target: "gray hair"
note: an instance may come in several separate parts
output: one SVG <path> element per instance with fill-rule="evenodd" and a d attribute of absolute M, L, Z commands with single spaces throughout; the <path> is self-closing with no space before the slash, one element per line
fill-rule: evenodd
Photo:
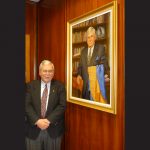
<path fill-rule="evenodd" d="M 92 33 L 92 34 L 96 36 L 96 32 L 95 28 L 91 26 L 91 28 L 90 26 L 87 30 L 87 36 Z"/>
<path fill-rule="evenodd" d="M 43 60 L 40 64 L 39 67 L 39 69 L 40 71 L 43 66 L 44 65 L 45 65 L 49 64 L 53 66 L 54 69 L 54 65 L 51 61 L 47 60 Z"/>

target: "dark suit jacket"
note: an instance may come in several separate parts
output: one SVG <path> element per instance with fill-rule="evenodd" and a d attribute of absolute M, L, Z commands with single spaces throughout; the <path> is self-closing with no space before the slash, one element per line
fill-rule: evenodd
<path fill-rule="evenodd" d="M 88 47 L 85 47 L 81 52 L 80 62 L 79 64 L 78 71 L 78 75 L 80 75 L 82 77 L 83 81 L 83 87 L 82 94 L 82 98 L 89 99 L 90 99 L 90 97 L 88 89 L 88 78 L 89 80 L 88 73 L 88 66 L 96 66 L 96 65 L 100 64 L 104 64 L 105 72 L 106 73 L 110 72 L 109 71 L 109 68 L 107 59 L 105 55 L 105 47 L 102 45 L 95 44 L 94 48 L 90 62 L 90 64 L 88 65 L 87 59 L 88 51 Z"/>
<path fill-rule="evenodd" d="M 52 138 L 54 138 L 63 134 L 65 126 L 64 125 L 64 114 L 66 107 L 66 91 L 64 85 L 60 82 L 52 79 L 51 84 L 49 98 L 46 115 L 45 118 L 47 118 L 51 123 L 47 130 L 49 134 Z M 27 90 L 25 100 L 25 107 L 26 119 L 25 124 L 26 136 L 32 139 L 38 138 L 37 137 L 40 131 L 40 127 L 39 129 L 35 124 L 36 121 L 40 118 L 41 114 L 41 81 L 39 80 L 34 80 L 27 84 Z"/>

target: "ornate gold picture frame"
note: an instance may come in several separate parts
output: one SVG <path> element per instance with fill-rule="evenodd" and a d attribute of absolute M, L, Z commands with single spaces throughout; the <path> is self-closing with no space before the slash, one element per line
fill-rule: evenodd
<path fill-rule="evenodd" d="M 118 28 L 117 25 L 117 1 L 112 2 L 97 9 L 67 22 L 67 77 L 66 75 L 67 81 L 67 101 L 73 103 L 84 106 L 104 111 L 111 113 L 116 114 L 117 100 L 117 84 L 118 80 L 117 79 L 118 69 L 117 62 L 118 64 L 117 40 L 118 42 L 117 35 Z M 84 79 L 85 78 L 78 79 L 78 71 L 81 66 L 81 60 L 82 50 L 87 48 L 87 29 L 90 27 L 94 28 L 96 32 L 96 39 L 95 43 L 98 45 L 102 45 L 105 49 L 105 55 L 108 63 L 109 69 L 109 75 L 104 72 L 105 71 L 104 64 L 102 63 L 87 67 L 88 76 L 89 78 L 88 83 L 85 83 Z M 89 85 L 87 90 L 91 91 L 90 92 L 90 99 L 83 98 L 83 92 L 85 84 Z M 99 74 L 97 69 L 103 66 L 103 74 Z M 98 57 L 94 57 L 94 61 L 97 61 Z"/>

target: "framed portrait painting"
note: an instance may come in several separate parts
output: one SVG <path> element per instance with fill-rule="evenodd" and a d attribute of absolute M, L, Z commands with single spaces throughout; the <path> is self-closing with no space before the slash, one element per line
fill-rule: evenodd
<path fill-rule="evenodd" d="M 117 72 L 118 68 L 117 63 L 118 60 L 117 55 L 118 55 L 117 48 L 117 29 L 118 31 L 117 22 L 117 1 L 112 2 L 107 4 L 97 9 L 87 13 L 83 15 L 73 19 L 67 22 L 67 77 L 66 75 L 67 83 L 67 101 L 73 103 L 87 107 L 104 111 L 111 113 L 116 114 L 117 100 Z M 92 53 L 90 57 L 90 50 L 92 50 Z"/>

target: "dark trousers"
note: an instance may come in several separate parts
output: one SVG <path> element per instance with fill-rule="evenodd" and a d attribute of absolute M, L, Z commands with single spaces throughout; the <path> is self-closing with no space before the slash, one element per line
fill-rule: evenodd
<path fill-rule="evenodd" d="M 35 140 L 31 140 L 33 139 L 26 138 L 26 150 L 61 150 L 61 142 L 62 136 L 55 138 L 54 139 L 50 137 L 47 131 L 48 130 L 41 130 L 39 135 L 37 139 Z"/>

